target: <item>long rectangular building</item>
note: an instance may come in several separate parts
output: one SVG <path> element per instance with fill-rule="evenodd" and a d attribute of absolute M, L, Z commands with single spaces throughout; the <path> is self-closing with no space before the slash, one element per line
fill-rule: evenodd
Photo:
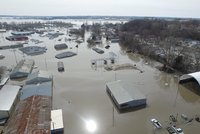
<path fill-rule="evenodd" d="M 136 89 L 132 88 L 133 89 L 124 89 L 121 85 L 120 81 L 115 81 L 106 84 L 106 90 L 107 92 L 110 96 L 114 103 L 118 109 L 120 111 L 128 109 L 141 107 L 146 105 L 146 97 Z"/>
<path fill-rule="evenodd" d="M 23 100 L 18 103 L 12 115 L 9 119 L 4 129 L 4 133 L 7 134 L 50 134 L 51 132 L 50 128 L 51 126 L 51 116 L 50 118 L 51 112 L 51 97 L 45 96 L 40 96 L 36 95 L 38 96 L 32 96 Z"/>
<path fill-rule="evenodd" d="M 0 117 L 1 121 L 2 119 L 6 119 L 5 120 L 9 118 L 11 113 L 13 110 L 17 102 L 18 99 L 19 101 L 19 91 L 21 87 L 19 86 L 8 85 L 4 85 L 0 91 Z"/>

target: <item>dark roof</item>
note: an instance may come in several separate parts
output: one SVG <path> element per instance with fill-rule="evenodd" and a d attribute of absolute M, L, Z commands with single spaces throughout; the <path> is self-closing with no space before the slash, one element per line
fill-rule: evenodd
<path fill-rule="evenodd" d="M 51 121 L 50 117 L 51 107 L 51 97 L 43 96 L 32 96 L 20 102 L 17 105 L 15 110 L 9 120 L 4 130 L 5 133 L 14 134 L 50 134 L 50 125 Z"/>

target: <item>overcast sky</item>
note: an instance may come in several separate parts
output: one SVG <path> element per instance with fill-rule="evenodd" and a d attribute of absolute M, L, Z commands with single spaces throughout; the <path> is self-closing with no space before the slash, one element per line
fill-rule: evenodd
<path fill-rule="evenodd" d="M 149 16 L 172 17 L 191 17 L 200 18 L 200 0 L 1 0 L 0 5 L 0 15 L 23 15 L 46 16 L 64 16 L 85 15 L 104 15 L 127 16 Z"/>

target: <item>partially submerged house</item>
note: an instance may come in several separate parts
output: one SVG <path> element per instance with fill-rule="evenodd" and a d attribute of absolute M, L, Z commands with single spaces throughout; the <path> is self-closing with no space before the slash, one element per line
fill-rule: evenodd
<path fill-rule="evenodd" d="M 49 73 L 45 71 L 40 70 L 35 72 L 34 72 L 29 75 L 26 81 L 26 85 L 32 84 L 36 84 L 41 83 L 52 81 L 53 77 L 53 76 L 49 74 Z"/>
<path fill-rule="evenodd" d="M 50 81 L 48 82 L 40 83 L 36 84 L 32 84 L 23 86 L 23 87 L 20 92 L 21 96 L 20 95 L 20 100 L 23 100 L 31 96 L 35 95 L 39 95 L 52 97 L 53 89 L 53 85 L 52 83 L 54 82 Z"/>
<path fill-rule="evenodd" d="M 4 131 L 5 134 L 50 134 L 51 132 L 51 115 L 51 97 L 45 96 L 32 96 L 28 98 L 27 98 L 24 100 L 20 101 L 17 105 L 15 110 L 13 113 L 11 118 L 9 119 Z"/>
<path fill-rule="evenodd" d="M 123 88 L 120 81 L 113 81 L 115 82 L 110 82 L 106 84 L 106 90 L 112 100 L 117 108 L 120 112 L 124 110 L 132 109 L 134 108 L 138 108 L 146 106 L 146 100 L 147 100 L 145 96 L 136 89 L 135 88 L 127 89 Z"/>
<path fill-rule="evenodd" d="M 16 105 L 18 100 L 19 100 L 19 91 L 21 88 L 20 86 L 6 85 L 4 85 L 0 90 L 0 120 L 4 122 L 0 122 L 2 123 L 6 123 L 5 122 L 10 116 Z"/>
<path fill-rule="evenodd" d="M 14 79 L 27 77 L 27 76 L 31 73 L 34 66 L 34 60 L 21 60 L 12 71 L 10 74 L 10 79 Z"/>
<path fill-rule="evenodd" d="M 58 109 L 56 110 L 52 110 L 51 113 L 51 134 L 64 134 L 64 129 L 63 120 L 62 109 Z"/>

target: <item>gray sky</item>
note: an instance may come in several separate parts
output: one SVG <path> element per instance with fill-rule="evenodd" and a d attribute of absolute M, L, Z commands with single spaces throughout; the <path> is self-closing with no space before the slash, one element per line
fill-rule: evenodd
<path fill-rule="evenodd" d="M 127 16 L 149 16 L 172 17 L 191 17 L 200 18 L 200 0 L 1 0 L 0 7 L 0 15 L 24 15 L 47 16 L 63 16 L 84 15 L 104 15 Z"/>

